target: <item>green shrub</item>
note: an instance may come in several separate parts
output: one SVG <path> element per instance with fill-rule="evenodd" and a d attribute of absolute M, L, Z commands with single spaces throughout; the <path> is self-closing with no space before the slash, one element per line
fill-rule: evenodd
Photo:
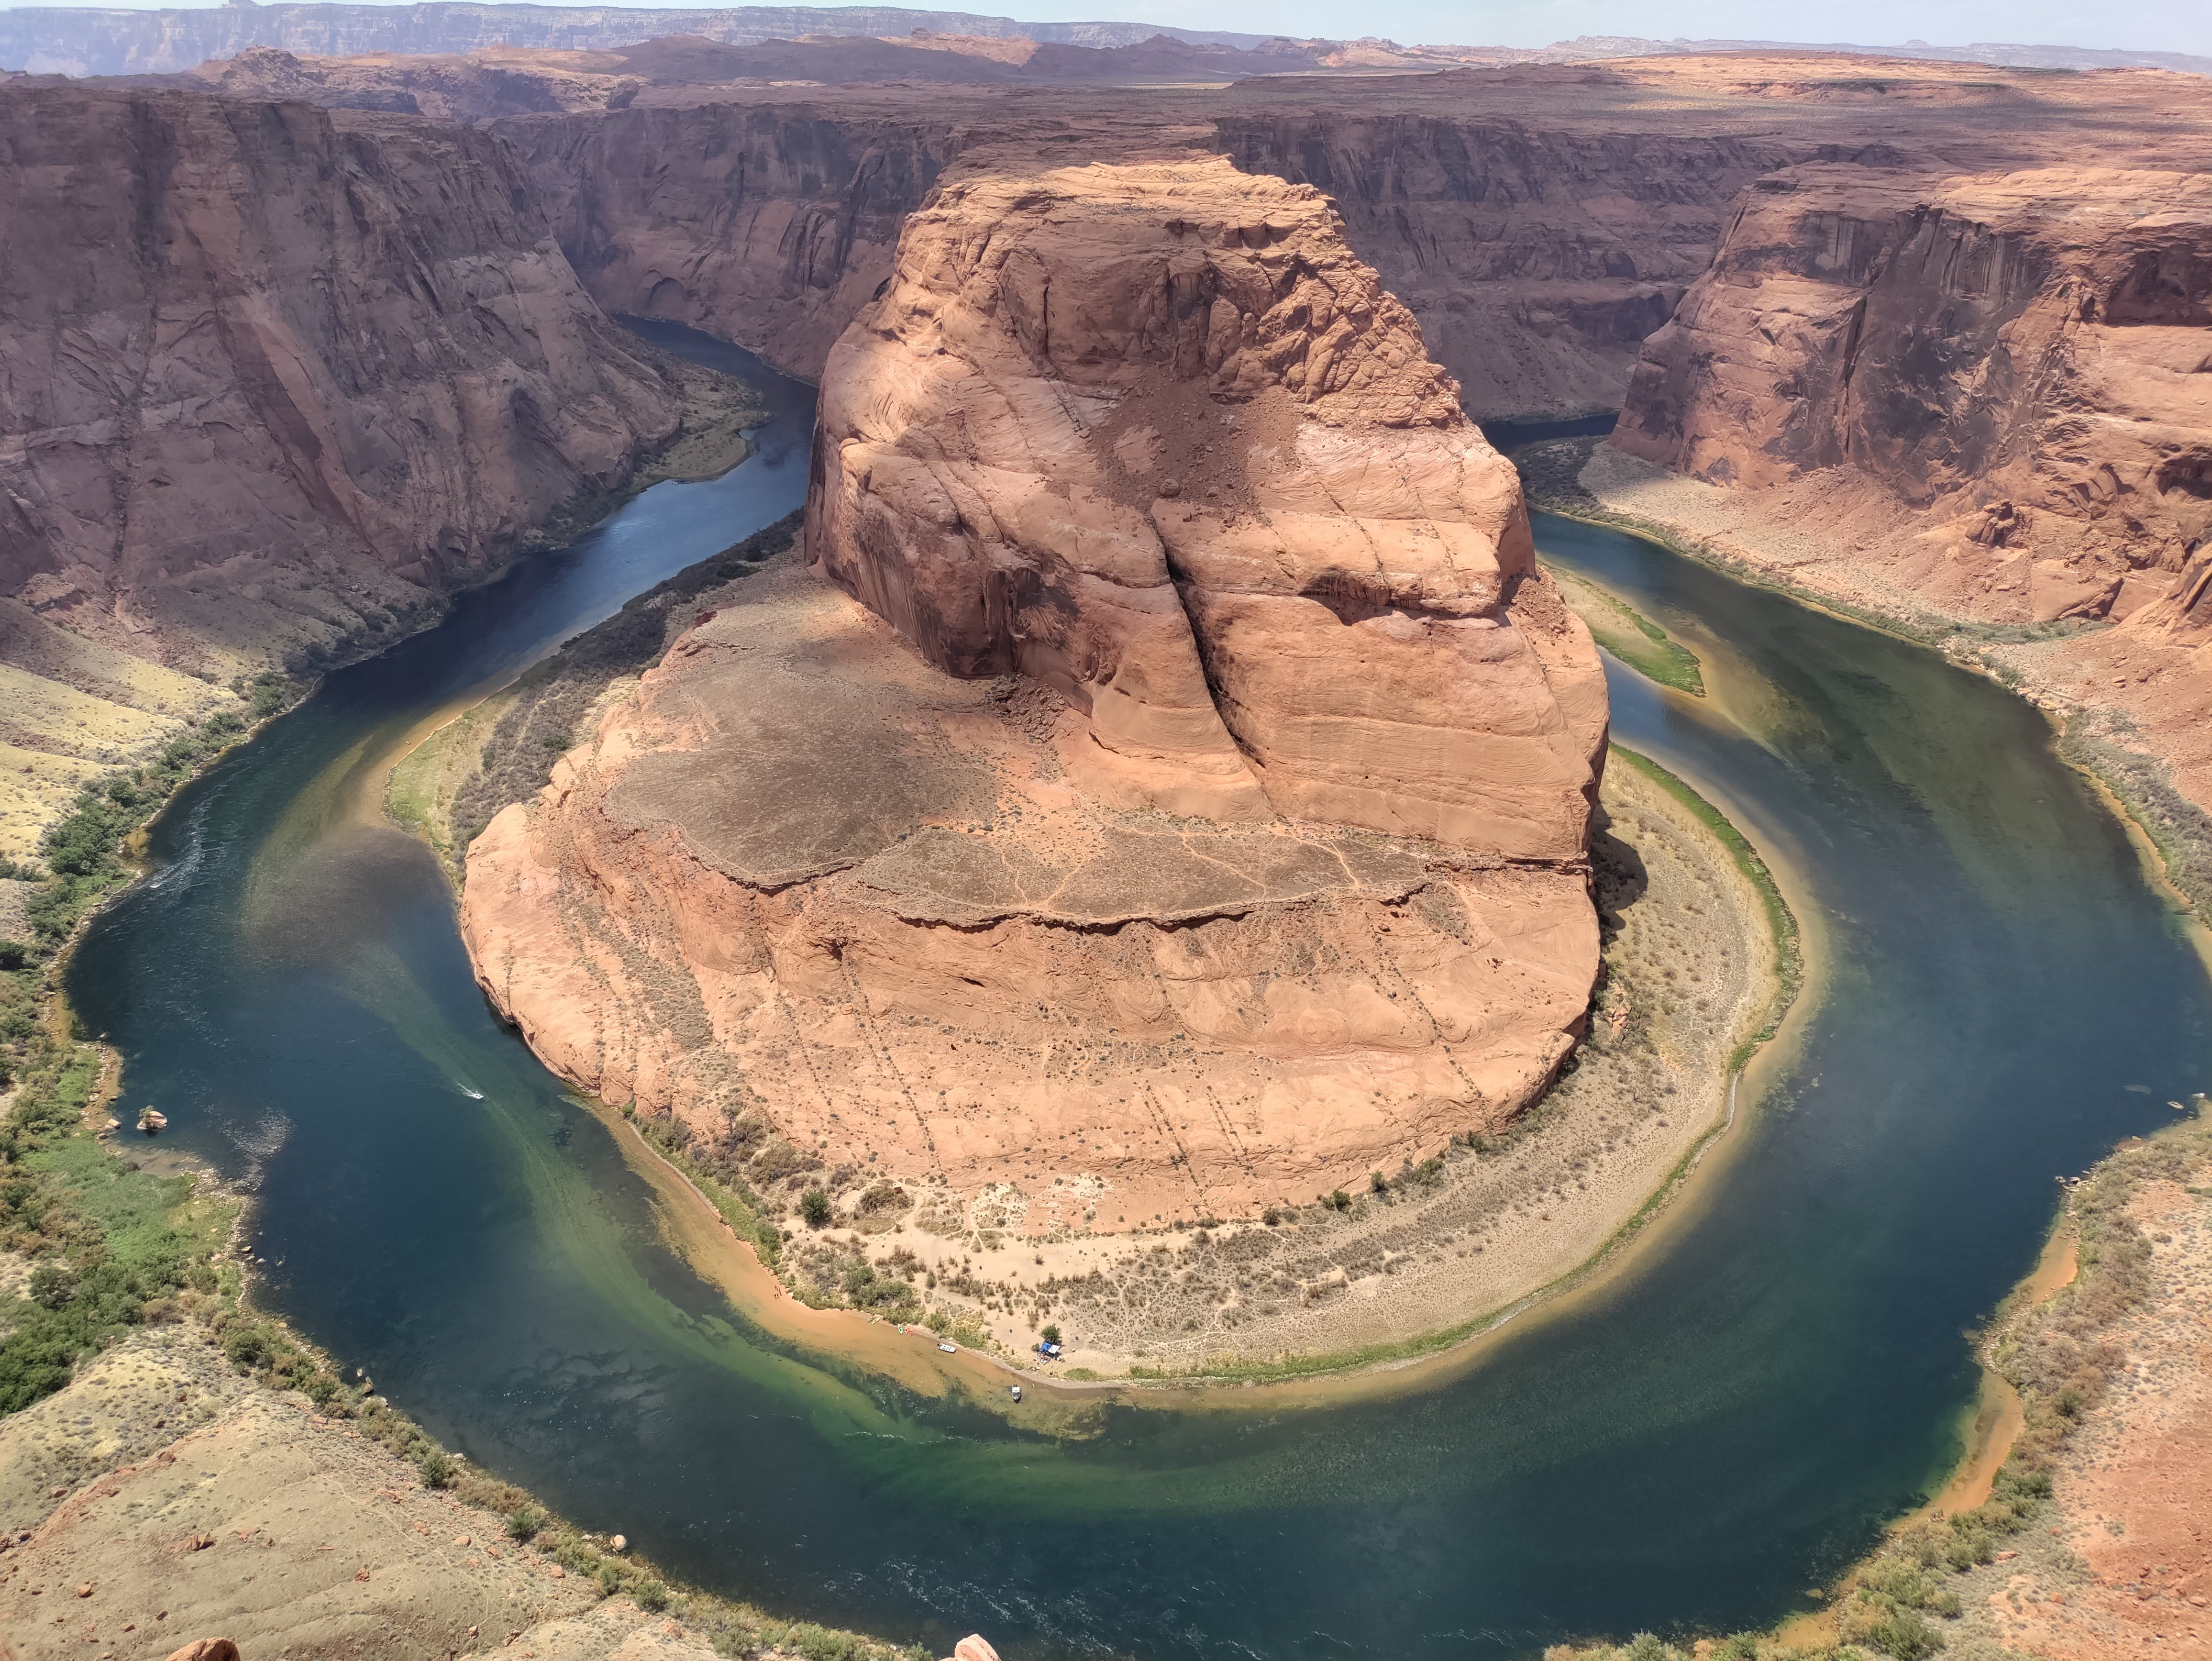
<path fill-rule="evenodd" d="M 545 1513 L 533 1506 L 525 1505 L 509 1514 L 506 1522 L 506 1530 L 509 1537 L 519 1542 L 526 1543 L 534 1539 L 544 1528 L 547 1520 Z"/>
<path fill-rule="evenodd" d="M 40 1262 L 32 1272 L 28 1284 L 29 1296 L 33 1302 L 47 1311 L 59 1311 L 74 1299 L 76 1291 L 76 1275 L 65 1262 Z"/>
<path fill-rule="evenodd" d="M 1389 1185 L 1387 1178 L 1379 1171 L 1370 1171 L 1370 1191 L 1378 1196 L 1388 1193 Z"/>
<path fill-rule="evenodd" d="M 818 1229 L 826 1225 L 831 1218 L 831 1205 L 827 1193 L 820 1187 L 811 1187 L 802 1194 L 799 1208 L 802 1219 L 811 1227 Z"/>
<path fill-rule="evenodd" d="M 665 1587 L 657 1581 L 648 1580 L 641 1583 L 635 1589 L 633 1595 L 639 1605 L 648 1612 L 658 1613 L 666 1609 L 670 1602 L 670 1595 Z"/>
<path fill-rule="evenodd" d="M 416 1468 L 425 1487 L 435 1490 L 449 1489 L 457 1479 L 456 1463 L 444 1450 L 434 1446 L 426 1450 L 416 1461 Z"/>
<path fill-rule="evenodd" d="M 813 1623 L 803 1623 L 793 1628 L 786 1641 L 806 1661 L 852 1661 L 859 1652 L 850 1634 L 830 1632 Z"/>
<path fill-rule="evenodd" d="M 271 1357 L 270 1335 L 258 1323 L 240 1323 L 233 1326 L 224 1338 L 224 1353 L 232 1364 L 243 1371 L 249 1371 L 265 1364 Z"/>
<path fill-rule="evenodd" d="M 1328 1197 L 1328 1202 L 1332 1208 L 1340 1212 L 1346 1212 L 1349 1210 L 1352 1203 L 1352 1198 L 1346 1190 L 1340 1189 L 1332 1193 Z"/>

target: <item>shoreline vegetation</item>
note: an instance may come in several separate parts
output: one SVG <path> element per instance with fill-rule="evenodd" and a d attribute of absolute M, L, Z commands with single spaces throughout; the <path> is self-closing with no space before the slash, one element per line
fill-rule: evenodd
<path fill-rule="evenodd" d="M 135 739 L 105 741 L 106 764 L 90 769 L 76 765 L 80 754 L 18 751 L 33 780 L 27 785 L 13 770 L 0 786 L 0 805 L 28 807 L 29 814 L 13 814 L 5 839 L 19 849 L 46 837 L 58 821 L 72 817 L 87 794 L 96 796 L 149 770 L 167 770 L 168 751 L 234 722 L 233 742 L 310 695 L 324 675 L 377 654 L 440 624 L 459 596 L 496 581 L 533 556 L 564 548 L 643 491 L 661 482 L 711 480 L 738 465 L 751 453 L 745 433 L 769 420 L 768 406 L 744 381 L 682 359 L 641 339 L 639 349 L 662 357 L 684 396 L 684 419 L 664 443 L 641 456 L 624 482 L 604 491 L 584 490 L 556 506 L 542 524 L 520 531 L 493 552 L 485 567 L 451 590 L 416 589 L 412 598 L 377 605 L 333 631 L 258 653 L 208 648 L 208 660 L 240 670 L 225 684 L 209 668 L 173 672 L 154 660 L 138 660 L 140 666 L 193 692 L 190 708 L 117 706 L 153 727 Z M 39 867 L 19 855 L 0 858 L 0 936 L 6 936 L 23 897 L 9 891 L 20 870 Z M 52 788 L 56 767 L 80 781 L 75 790 Z M 97 698 L 112 692 L 76 684 L 74 691 Z"/>
<path fill-rule="evenodd" d="M 2147 1427 L 2131 1382 L 2137 1372 L 2162 1372 L 2170 1359 L 2144 1342 L 2143 1316 L 2160 1306 L 2186 1366 L 2195 1366 L 2192 1301 L 2174 1293 L 2203 1281 L 2212 1257 L 2212 1105 L 2202 1094 L 2189 1116 L 2148 1137 L 2132 1138 L 2065 1188 L 2038 1262 L 1974 1336 L 1977 1356 L 2018 1402 L 2003 1448 L 1967 1446 L 1960 1465 L 1987 1470 L 1986 1491 L 1961 1493 L 1954 1482 L 1925 1506 L 1890 1525 L 1881 1541 L 1820 1595 L 1820 1608 L 1765 1629 L 1723 1635 L 1638 1634 L 1627 1642 L 1547 1647 L 1544 1661 L 1921 1661 L 1944 1649 L 2007 1655 L 2032 1631 L 2038 1652 L 2061 1661 L 2106 1654 L 2114 1604 L 2123 1617 L 2164 1597 L 2179 1626 L 2197 1620 L 2205 1597 L 2187 1592 L 2191 1572 L 2162 1563 L 2130 1582 L 2092 1560 L 2127 1537 L 2130 1519 L 2091 1475 L 2135 1453 L 2137 1466 L 2169 1463 L 2179 1436 L 2160 1415 Z M 2152 1540 L 2134 1555 L 2172 1557 L 2169 1542 Z M 2150 1606 L 2151 1622 L 2170 1618 Z"/>
<path fill-rule="evenodd" d="M 515 1518 L 516 1545 L 646 1614 L 682 1615 L 726 1655 L 793 1654 L 819 1661 L 920 1655 L 854 1635 L 775 1619 L 683 1587 L 546 1513 L 520 1490 L 472 1471 L 276 1320 L 252 1309 L 249 1279 L 235 1250 L 245 1202 L 190 1177 L 158 1175 L 121 1156 L 101 1137 L 112 1058 L 72 1031 L 58 988 L 60 964 L 82 923 L 136 874 L 126 859 L 175 790 L 303 695 L 300 685 L 268 672 L 250 684 L 254 723 L 221 713 L 171 741 L 155 762 L 102 780 L 49 835 L 49 870 L 0 873 L 37 881 L 30 939 L 0 945 L 0 1027 L 9 1076 L 0 1086 L 0 1444 L 14 1416 L 154 1330 L 216 1350 L 236 1375 L 351 1428 L 414 1468 L 421 1489 Z M 1735 1658 L 1879 1652 L 1899 1661 L 1922 1661 L 1938 1646 L 1954 1597 L 1939 1573 L 1981 1573 L 2051 1495 L 2050 1463 L 2111 1380 L 2083 1362 L 2062 1381 L 2034 1345 L 2055 1321 L 2106 1322 L 2141 1299 L 2143 1248 L 2120 1214 L 2146 1152 L 2205 1140 L 2202 1118 L 2113 1154 L 2075 1190 L 2081 1277 L 2040 1305 L 2001 1311 L 1984 1337 L 1987 1354 L 2021 1393 L 2024 1423 L 1983 1505 L 1949 1518 L 1911 1521 L 1839 1585 L 1822 1618 L 1834 1621 L 1835 1643 L 1788 1646 L 1776 1634 L 1738 1634 L 1719 1646 Z M 1723 815 L 1648 758 L 1615 753 L 1708 821 L 1759 893 L 1787 963 L 1766 1021 L 1731 1060 L 1773 1033 L 1804 970 L 1796 928 L 1771 873 Z M 654 1153 L 738 1233 L 780 1236 L 744 1192 L 690 1179 L 674 1149 Z M 1600 1657 L 1664 1661 L 1676 1648 L 1644 1634 L 1626 1646 L 1552 1650 L 1551 1661 Z M 1715 1128 L 1599 1256 L 1640 1228 L 1723 1127 Z M 1401 1360 L 1383 1346 L 1323 1361 L 1371 1369 Z M 1654 538 L 1747 581 L 1764 578 L 1666 538 Z M 120 1470 L 112 1450 L 93 1477 Z M 1826 610 L 1826 601 L 1765 582 Z M 1654 529 L 1605 517 L 1641 535 Z"/>
<path fill-rule="evenodd" d="M 40 837 L 41 862 L 0 865 L 0 885 L 22 891 L 5 920 L 21 937 L 0 939 L 0 1498 L 1 1615 L 22 1597 L 23 1567 L 52 1556 L 55 1581 L 78 1580 L 78 1562 L 112 1555 L 112 1528 L 82 1537 L 88 1504 L 134 1475 L 175 1465 L 201 1433 L 244 1437 L 221 1460 L 255 1465 L 313 1430 L 327 1430 L 379 1457 L 330 1462 L 350 1482 L 317 1490 L 325 1517 L 286 1506 L 286 1530 L 318 1522 L 348 1542 L 355 1583 L 422 1577 L 423 1567 L 361 1537 L 350 1518 L 376 1500 L 428 1500 L 477 1524 L 453 1544 L 505 1562 L 509 1574 L 563 1584 L 526 1616 L 614 1642 L 631 1629 L 694 1641 L 657 1648 L 655 1654 L 778 1658 L 780 1661 L 927 1661 L 928 1650 L 776 1616 L 684 1585 L 616 1540 L 589 1534 L 441 1446 L 404 1414 L 254 1301 L 244 1239 L 249 1201 L 209 1171 L 155 1146 L 126 1154 L 110 1111 L 119 1083 L 120 1057 L 77 1029 L 60 983 L 70 950 L 89 919 L 141 875 L 146 830 L 187 784 L 311 693 L 317 680 L 268 671 L 233 687 L 246 713 L 221 709 L 170 738 L 150 758 L 99 777 Z M 714 478 L 745 456 L 740 422 L 758 423 L 758 405 L 725 396 L 722 429 L 683 435 L 625 490 L 593 501 L 518 549 L 517 558 L 574 535 L 662 478 Z M 80 1612 L 131 1600 L 179 1605 L 179 1621 L 158 1635 L 188 1640 L 191 1597 L 154 1565 L 107 1574 Z M 321 1632 L 323 1614 L 279 1609 L 222 1616 L 225 1634 L 283 1648 Z M 496 1648 L 529 1629 L 503 1627 L 495 1637 L 481 1621 L 454 1631 L 460 1652 Z"/>
<path fill-rule="evenodd" d="M 1561 588 L 1571 610 L 1576 611 L 1603 649 L 1656 684 L 1698 697 L 1705 697 L 1701 663 L 1694 652 L 1674 639 L 1665 629 L 1622 598 L 1593 579 L 1548 562 L 1543 567 Z"/>
<path fill-rule="evenodd" d="M 477 1471 L 436 1444 L 408 1417 L 253 1302 L 241 1242 L 247 1202 L 204 1171 L 157 1174 L 180 1163 L 149 1151 L 143 1162 L 114 1146 L 108 1110 L 118 1068 L 112 1053 L 75 1033 L 58 979 L 78 928 L 137 874 L 124 855 L 172 794 L 253 730 L 219 715 L 192 737 L 173 740 L 155 766 L 127 776 L 131 787 L 90 794 L 46 840 L 49 867 L 31 940 L 0 943 L 0 1013 L 7 1069 L 0 1120 L 0 1504 L 17 1530 L 67 1509 L 81 1490 L 130 1467 L 118 1442 L 40 1461 L 41 1475 L 64 1478 L 34 1500 L 4 1480 L 33 1453 L 9 1433 L 27 1409 L 62 1396 L 111 1355 L 154 1342 L 214 1352 L 238 1378 L 385 1450 L 427 1490 L 502 1519 L 516 1549 L 605 1599 L 624 1599 L 641 1620 L 681 1619 L 725 1656 L 793 1653 L 806 1661 L 920 1661 L 925 1652 L 774 1616 L 690 1588 L 557 1518 L 520 1488 Z M 167 1385 L 141 1390 L 134 1417 L 162 1427 Z M 283 707 L 272 695 L 264 720 Z"/>

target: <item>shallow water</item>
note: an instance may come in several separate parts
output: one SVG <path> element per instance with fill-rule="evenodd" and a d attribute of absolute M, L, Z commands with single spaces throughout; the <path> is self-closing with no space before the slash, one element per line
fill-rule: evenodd
<path fill-rule="evenodd" d="M 1784 1615 L 1938 1475 L 1977 1378 L 1962 1334 L 2033 1261 L 2055 1184 L 2212 1077 L 2205 973 L 2130 850 L 2025 704 L 1917 649 L 1790 605 L 1615 532 L 1540 520 L 1540 545 L 1620 592 L 1706 655 L 1705 703 L 1613 674 L 1617 734 L 1694 780 L 1793 872 L 1827 962 L 1827 988 L 1786 1076 L 1664 1245 L 1601 1287 L 1508 1333 L 1460 1377 L 1413 1396 L 1267 1413 L 1176 1414 L 1106 1406 L 1096 1438 L 1056 1445 L 963 1403 L 927 1402 L 750 1334 L 659 1238 L 646 1193 L 608 1137 L 489 1013 L 472 984 L 439 875 L 419 844 L 348 818 L 343 786 L 362 757 L 494 671 L 515 668 L 637 591 L 787 512 L 802 495 L 811 396 L 753 368 L 781 413 L 757 459 L 714 484 L 656 486 L 574 548 L 462 599 L 441 627 L 349 671 L 185 793 L 154 835 L 156 874 L 100 920 L 71 966 L 70 995 L 127 1058 L 125 1104 L 159 1102 L 187 1147 L 257 1183 L 270 1300 L 445 1439 L 592 1529 L 623 1530 L 674 1571 L 780 1609 L 933 1642 L 982 1628 L 1009 1654 L 1458 1656 L 1522 1652 L 1570 1634 L 1739 1626 Z M 738 363 L 731 349 L 663 328 L 657 335 Z"/>

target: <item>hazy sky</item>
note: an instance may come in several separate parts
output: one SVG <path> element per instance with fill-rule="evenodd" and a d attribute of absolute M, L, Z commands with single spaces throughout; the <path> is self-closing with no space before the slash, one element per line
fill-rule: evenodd
<path fill-rule="evenodd" d="M 1767 0 L 1685 0 L 1665 5 L 1649 0 L 1491 0 L 1475 5 L 1421 0 L 1136 0 L 1103 9 L 1093 0 L 1028 0 L 1019 6 L 963 4 L 961 8 L 1043 20 L 1121 17 L 1170 22 L 1185 27 L 1343 38 L 1374 34 L 1405 41 L 1540 46 L 1583 34 L 1772 40 L 1811 42 L 1899 43 L 1917 39 L 1940 45 L 1986 40 L 2212 53 L 2212 0 L 2144 0 L 2124 5 L 2085 5 L 2075 0 L 1828 0 L 1784 4 Z"/>
<path fill-rule="evenodd" d="M 1437 42 L 1539 46 L 1585 33 L 1651 37 L 1765 39 L 1821 43 L 1895 44 L 1917 38 L 1940 46 L 1993 40 L 2212 53 L 2212 0 L 2137 0 L 2124 5 L 2084 5 L 2078 0 L 1827 0 L 1781 5 L 1770 0 L 1680 0 L 1673 5 L 1632 0 L 1481 0 L 1481 3 L 1451 3 L 1444 0 L 934 0 L 938 7 L 1040 20 L 1132 19 L 1204 28 L 1343 38 L 1381 34 L 1408 43 Z M 141 7 L 162 4 L 165 0 L 91 0 L 92 3 Z"/>

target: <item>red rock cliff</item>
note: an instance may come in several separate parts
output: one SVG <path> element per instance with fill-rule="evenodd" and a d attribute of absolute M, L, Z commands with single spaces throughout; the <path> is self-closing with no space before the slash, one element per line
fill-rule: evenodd
<path fill-rule="evenodd" d="M 1096 763 L 1132 801 L 1232 819 L 1284 814 L 1558 861 L 1581 855 L 1605 729 L 1605 695 L 1594 648 L 1537 569 L 1516 478 L 1460 410 L 1452 380 L 1428 360 L 1413 319 L 1346 245 L 1340 219 L 1317 191 L 1240 173 L 1224 159 L 1032 170 L 1003 150 L 975 153 L 906 225 L 896 278 L 832 350 L 825 373 L 808 505 L 808 550 L 823 571 L 895 624 L 939 667 L 968 677 L 1018 672 L 1049 684 L 1088 715 Z"/>
<path fill-rule="evenodd" d="M 1582 850 L 1607 706 L 1595 648 L 1534 564 L 1516 478 L 1462 415 L 1409 317 L 1352 254 L 1318 193 L 1184 152 L 1172 161 L 1041 169 L 1025 155 L 970 155 L 905 230 L 894 278 L 830 355 L 806 533 L 811 558 L 736 584 L 563 761 L 538 800 L 505 809 L 471 848 L 461 920 L 480 980 L 549 1064 L 604 1098 L 674 1114 L 693 1144 L 784 1204 L 807 1182 L 915 1183 L 932 1210 L 1035 1232 L 1253 1214 L 1433 1153 L 1453 1131 L 1502 1124 L 1545 1087 L 1580 1027 L 1599 958 Z"/>
<path fill-rule="evenodd" d="M 1556 73 L 1556 84 L 1502 87 L 1480 74 L 1377 82 L 1253 82 L 1231 90 L 992 94 L 957 88 L 855 88 L 832 105 L 812 90 L 652 91 L 623 111 L 508 119 L 497 126 L 526 156 L 565 249 L 609 309 L 668 316 L 739 340 L 796 373 L 815 377 L 836 336 L 889 277 L 900 226 L 950 162 L 969 148 L 1009 143 L 1139 157 L 1169 143 L 1222 150 L 1243 171 L 1314 186 L 1346 215 L 1345 237 L 1421 321 L 1429 346 L 1478 417 L 1591 411 L 1616 403 L 1643 337 L 1658 326 L 1711 258 L 1729 202 L 1753 176 L 1809 152 L 1808 141 L 1765 131 L 1695 131 L 1641 110 L 1616 113 L 1627 131 L 1607 131 L 1622 92 Z"/>
<path fill-rule="evenodd" d="M 1613 442 L 1634 454 L 1709 481 L 1754 488 L 1809 479 L 1911 512 L 1918 532 L 1894 546 L 1887 575 L 1948 611 L 2004 622 L 2126 614 L 2167 593 L 2212 525 L 2212 190 L 2199 175 L 2144 169 L 2039 168 L 1994 177 L 1935 179 L 1923 171 L 1813 165 L 1779 171 L 1747 193 L 1711 271 L 1694 286 L 1674 318 L 1646 343 Z"/>
<path fill-rule="evenodd" d="M 210 636 L 295 642 L 301 611 L 358 621 L 486 569 L 567 498 L 621 484 L 643 451 L 677 429 L 682 408 L 664 370 L 586 295 L 530 201 L 526 178 L 489 134 L 401 117 L 171 94 L 120 94 L 58 88 L 0 92 L 0 589 L 60 621 L 144 654 L 191 662 Z"/>

